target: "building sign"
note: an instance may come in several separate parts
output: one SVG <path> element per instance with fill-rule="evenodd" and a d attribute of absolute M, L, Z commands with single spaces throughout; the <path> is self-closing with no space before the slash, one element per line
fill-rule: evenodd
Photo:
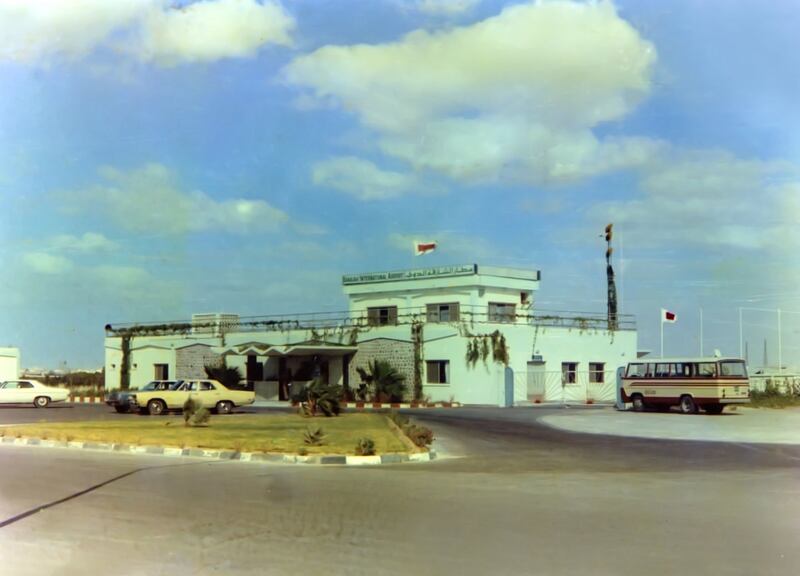
<path fill-rule="evenodd" d="M 343 285 L 410 280 L 471 275 L 477 273 L 477 265 L 473 264 L 448 266 L 415 269 L 389 272 L 379 272 L 348 275 L 344 275 L 342 279 Z"/>

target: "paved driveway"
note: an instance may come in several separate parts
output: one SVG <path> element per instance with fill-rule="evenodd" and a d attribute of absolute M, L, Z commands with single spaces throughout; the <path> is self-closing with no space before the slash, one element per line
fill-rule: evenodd
<path fill-rule="evenodd" d="M 556 410 L 463 409 L 421 412 L 418 417 L 433 426 L 449 456 L 431 463 L 370 468 L 295 466 L 227 462 L 215 463 L 41 448 L 0 446 L 0 512 L 9 523 L 0 529 L 0 573 L 19 575 L 136 575 L 386 574 L 623 574 L 792 574 L 800 563 L 800 552 L 794 543 L 800 509 L 797 487 L 799 463 L 796 447 L 692 442 L 669 442 L 565 432 L 538 423 Z M 69 499 L 25 517 L 17 515 L 65 498 Z"/>

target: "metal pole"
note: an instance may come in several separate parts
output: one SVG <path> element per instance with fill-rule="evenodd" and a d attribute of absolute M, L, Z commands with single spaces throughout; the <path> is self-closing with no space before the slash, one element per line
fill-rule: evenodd
<path fill-rule="evenodd" d="M 663 352 L 663 326 L 664 324 L 663 317 L 660 317 L 660 356 L 662 359 L 664 355 Z M 660 314 L 663 315 L 663 313 Z"/>
<path fill-rule="evenodd" d="M 700 311 L 700 355 L 702 358 L 703 354 L 703 310 L 701 306 Z"/>
<path fill-rule="evenodd" d="M 740 358 L 744 357 L 743 356 L 743 340 L 742 317 L 742 307 L 739 307 L 739 328 L 740 350 Z"/>
<path fill-rule="evenodd" d="M 782 351 L 781 318 L 781 312 L 780 308 L 777 309 L 778 331 L 778 371 L 780 375 L 782 372 Z"/>

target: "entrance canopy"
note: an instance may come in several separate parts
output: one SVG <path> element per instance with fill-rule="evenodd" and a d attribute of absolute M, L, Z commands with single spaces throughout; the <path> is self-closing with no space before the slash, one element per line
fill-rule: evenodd
<path fill-rule="evenodd" d="M 269 357 L 314 356 L 340 356 L 356 353 L 359 347 L 325 343 L 303 343 L 284 345 L 274 345 L 258 342 L 249 342 L 242 344 L 222 349 L 218 352 L 224 356 L 235 355 L 253 355 Z"/>

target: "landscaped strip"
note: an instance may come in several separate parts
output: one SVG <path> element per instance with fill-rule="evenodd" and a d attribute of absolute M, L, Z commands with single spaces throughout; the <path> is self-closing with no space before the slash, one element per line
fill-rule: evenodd
<path fill-rule="evenodd" d="M 228 450 L 243 452 L 330 454 L 354 454 L 358 440 L 363 437 L 372 438 L 377 454 L 410 452 L 383 414 L 342 414 L 336 418 L 306 418 L 296 415 L 230 415 L 213 417 L 209 427 L 186 427 L 182 417 L 144 417 L 133 415 L 127 420 L 92 422 L 42 423 L 5 427 L 0 430 L 0 435 L 11 437 L 21 436 L 62 441 L 91 442 L 111 444 Z M 304 434 L 307 429 L 321 427 L 324 434 L 323 444 L 316 446 L 304 444 Z"/>

